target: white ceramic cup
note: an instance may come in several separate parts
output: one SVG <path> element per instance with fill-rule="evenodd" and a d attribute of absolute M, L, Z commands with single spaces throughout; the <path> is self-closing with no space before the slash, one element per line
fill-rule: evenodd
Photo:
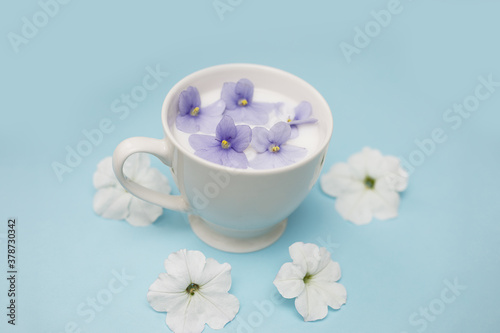
<path fill-rule="evenodd" d="M 117 146 L 113 156 L 113 169 L 120 183 L 132 194 L 142 199 L 165 208 L 188 213 L 190 224 L 196 235 L 206 243 L 220 250 L 239 253 L 256 251 L 268 246 L 277 240 L 285 230 L 287 218 L 301 203 L 317 180 L 321 170 L 332 133 L 333 123 L 330 107 L 318 91 L 305 81 L 287 72 L 267 66 L 248 64 L 226 64 L 203 69 L 187 76 L 175 85 L 166 96 L 162 109 L 162 120 L 165 137 L 161 139 L 138 137 L 126 139 Z M 242 78 L 247 78 L 258 88 L 273 91 L 291 97 L 298 102 L 305 100 L 312 105 L 313 117 L 317 119 L 318 146 L 303 159 L 296 163 L 285 167 L 266 170 L 236 169 L 209 162 L 188 151 L 178 142 L 173 134 L 178 108 L 179 94 L 189 86 L 197 87 L 200 92 L 221 89 L 224 82 L 236 82 Z M 130 155 L 140 152 L 146 152 L 154 155 L 171 168 L 172 175 L 181 194 L 177 196 L 164 194 L 144 187 L 127 178 L 123 173 L 123 164 Z"/>

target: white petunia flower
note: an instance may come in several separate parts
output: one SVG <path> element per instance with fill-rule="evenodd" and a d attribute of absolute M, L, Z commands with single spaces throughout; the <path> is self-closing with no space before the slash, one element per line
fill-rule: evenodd
<path fill-rule="evenodd" d="M 373 217 L 382 220 L 397 217 L 400 200 L 399 193 L 407 187 L 408 181 L 408 173 L 401 167 L 399 159 L 393 156 L 384 156 L 377 150 L 365 147 L 361 152 L 353 155 L 349 158 L 347 163 L 337 163 L 325 174 L 321 177 L 320 184 L 323 191 L 327 194 L 336 197 L 335 208 L 343 218 L 359 225 L 369 223 Z"/>
<path fill-rule="evenodd" d="M 155 311 L 167 312 L 166 323 L 173 332 L 203 332 L 206 323 L 213 329 L 222 329 L 227 323 L 233 319 L 239 310 L 239 300 L 233 295 L 228 293 L 231 286 L 231 267 L 228 263 L 220 264 L 212 258 L 207 258 L 199 251 L 188 251 L 184 249 L 169 255 L 164 264 L 166 273 L 160 273 L 159 278 L 150 286 L 147 296 L 148 301 Z"/>
<path fill-rule="evenodd" d="M 98 190 L 94 196 L 93 207 L 95 212 L 102 217 L 111 219 L 120 220 L 124 219 L 132 225 L 137 226 L 147 226 L 154 222 L 163 212 L 163 208 L 149 203 L 134 196 L 123 188 L 117 179 L 112 168 L 112 158 L 108 157 L 99 162 L 93 177 L 93 181 L 94 187 Z M 150 159 L 148 155 L 140 153 L 131 155 L 126 161 L 124 165 L 124 173 L 127 177 L 141 185 L 168 194 L 171 190 L 166 177 L 160 173 L 158 169 L 150 167 Z"/>
<path fill-rule="evenodd" d="M 341 276 L 340 265 L 330 259 L 330 253 L 323 247 L 319 248 L 316 244 L 297 242 L 289 246 L 289 253 L 294 262 L 288 262 L 283 264 L 273 283 L 277 288 L 281 295 L 286 298 L 295 298 L 295 306 L 297 310 L 303 317 L 305 321 L 313 321 L 325 318 L 328 313 L 328 306 L 334 309 L 339 309 L 346 301 L 347 296 L 345 287 L 337 282 Z"/>

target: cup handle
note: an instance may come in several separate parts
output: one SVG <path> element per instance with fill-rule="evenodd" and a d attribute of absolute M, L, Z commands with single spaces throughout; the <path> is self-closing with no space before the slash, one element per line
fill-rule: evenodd
<path fill-rule="evenodd" d="M 171 152 L 164 140 L 142 137 L 134 137 L 122 141 L 115 149 L 112 160 L 114 173 L 122 186 L 132 194 L 141 199 L 165 208 L 171 210 L 185 212 L 190 210 L 189 204 L 185 199 L 178 195 L 171 195 L 152 190 L 136 183 L 125 176 L 123 172 L 123 166 L 127 158 L 132 154 L 142 152 L 152 154 L 162 161 L 166 165 L 171 167 Z"/>

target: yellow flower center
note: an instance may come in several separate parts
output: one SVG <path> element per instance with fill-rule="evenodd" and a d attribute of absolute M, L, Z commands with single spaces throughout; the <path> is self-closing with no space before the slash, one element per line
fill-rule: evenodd
<path fill-rule="evenodd" d="M 230 143 L 228 141 L 224 140 L 222 140 L 221 145 L 221 146 L 223 149 L 227 149 L 230 148 Z"/>
<path fill-rule="evenodd" d="M 191 116 L 197 116 L 199 114 L 200 108 L 198 107 L 196 107 L 192 109 L 190 113 Z"/>
<path fill-rule="evenodd" d="M 277 152 L 281 149 L 280 148 L 279 146 L 275 146 L 271 148 L 271 151 L 273 152 Z"/>
<path fill-rule="evenodd" d="M 293 120 L 289 117 L 287 121 L 287 122 L 291 122 Z"/>
<path fill-rule="evenodd" d="M 241 106 L 245 106 L 249 103 L 248 102 L 246 99 L 243 99 L 239 100 L 238 104 Z"/>

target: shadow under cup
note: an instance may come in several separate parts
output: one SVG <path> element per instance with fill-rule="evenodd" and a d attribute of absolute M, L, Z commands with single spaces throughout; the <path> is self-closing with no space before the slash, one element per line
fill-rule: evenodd
<path fill-rule="evenodd" d="M 165 99 L 162 111 L 162 121 L 165 133 L 165 143 L 170 154 L 170 165 L 173 176 L 182 196 L 189 206 L 188 214 L 191 227 L 198 237 L 208 244 L 218 249 L 231 252 L 251 252 L 267 247 L 280 237 L 286 226 L 286 219 L 300 204 L 318 179 L 332 133 L 333 123 L 330 108 L 318 91 L 305 81 L 289 73 L 270 67 L 248 64 L 230 64 L 211 67 L 194 73 L 183 79 L 172 88 Z M 306 100 L 312 105 L 313 117 L 318 119 L 317 126 L 318 146 L 302 160 L 289 166 L 270 170 L 236 169 L 215 164 L 196 156 L 181 145 L 174 135 L 175 119 L 177 115 L 179 94 L 189 86 L 195 86 L 201 93 L 222 88 L 224 82 L 236 82 L 244 77 L 253 82 L 256 88 L 267 90 L 288 96 L 298 103 Z"/>

